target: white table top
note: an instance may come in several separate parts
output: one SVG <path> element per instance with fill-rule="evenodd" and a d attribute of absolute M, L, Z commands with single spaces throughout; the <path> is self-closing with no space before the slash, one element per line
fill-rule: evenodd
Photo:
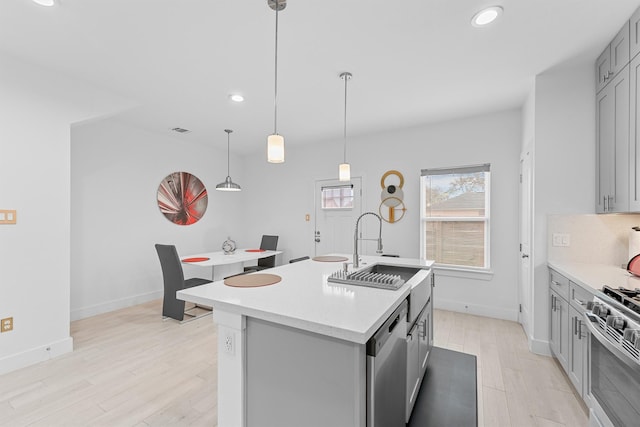
<path fill-rule="evenodd" d="M 230 264 L 245 262 L 280 254 L 283 252 L 281 251 L 268 250 L 261 252 L 247 252 L 247 250 L 252 248 L 244 248 L 242 249 L 238 249 L 232 254 L 227 255 L 222 251 L 210 252 L 184 256 L 181 256 L 181 260 L 192 258 L 197 258 L 204 257 L 209 259 L 205 261 L 195 262 L 182 262 L 185 264 L 205 267 L 209 267 Z"/>
<path fill-rule="evenodd" d="M 413 278 L 396 291 L 358 286 L 330 283 L 326 281 L 330 274 L 342 268 L 342 262 L 321 262 L 307 260 L 269 269 L 268 274 L 276 274 L 282 277 L 282 281 L 273 285 L 253 288 L 237 288 L 227 286 L 221 281 L 179 291 L 177 295 L 179 299 L 211 306 L 219 310 L 261 319 L 357 343 L 364 344 L 387 318 L 409 294 L 412 286 L 416 284 Z M 362 256 L 361 269 L 375 263 L 406 266 L 429 269 L 434 262 L 416 259 Z"/>
<path fill-rule="evenodd" d="M 629 289 L 640 288 L 640 278 L 632 275 L 620 266 L 616 266 L 600 264 L 569 262 L 560 263 L 560 262 L 549 261 L 548 266 L 559 272 L 578 285 L 595 290 L 601 290 L 604 284 L 614 288 L 621 287 Z"/>

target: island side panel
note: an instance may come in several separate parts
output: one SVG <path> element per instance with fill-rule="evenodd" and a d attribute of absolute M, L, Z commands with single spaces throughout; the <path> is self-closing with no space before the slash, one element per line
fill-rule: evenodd
<path fill-rule="evenodd" d="M 253 318 L 246 318 L 246 413 L 247 427 L 290 427 L 323 427 L 366 427 L 366 354 L 364 345 L 337 339 Z"/>

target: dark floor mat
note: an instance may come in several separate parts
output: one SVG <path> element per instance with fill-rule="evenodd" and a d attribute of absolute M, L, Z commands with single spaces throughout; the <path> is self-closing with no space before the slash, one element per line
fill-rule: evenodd
<path fill-rule="evenodd" d="M 477 427 L 477 389 L 476 356 L 441 348 L 434 347 L 429 358 L 429 363 L 408 426 L 413 427 Z"/>

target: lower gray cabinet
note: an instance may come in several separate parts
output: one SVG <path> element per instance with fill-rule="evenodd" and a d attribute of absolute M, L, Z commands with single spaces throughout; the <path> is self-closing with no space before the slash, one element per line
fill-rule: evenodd
<path fill-rule="evenodd" d="M 587 344 L 588 340 L 587 333 L 587 328 L 584 322 L 583 314 L 571 305 L 569 307 L 570 327 L 572 332 L 570 338 L 569 361 L 567 373 L 577 392 L 584 398 L 586 392 L 585 387 L 585 373 L 588 365 L 587 356 Z"/>
<path fill-rule="evenodd" d="M 588 331 L 584 314 L 587 302 L 593 300 L 594 290 L 589 290 L 571 281 L 554 270 L 550 270 L 549 296 L 550 300 L 550 334 L 549 343 L 552 354 L 558 360 L 570 379 L 575 389 L 584 400 L 588 399 L 589 389 Z"/>
<path fill-rule="evenodd" d="M 550 348 L 553 354 L 558 360 L 563 368 L 568 370 L 569 348 L 569 303 L 557 293 L 551 289 L 550 296 Z"/>

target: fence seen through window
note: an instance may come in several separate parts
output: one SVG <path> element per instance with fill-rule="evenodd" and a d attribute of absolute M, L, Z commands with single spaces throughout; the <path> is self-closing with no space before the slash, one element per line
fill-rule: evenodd
<path fill-rule="evenodd" d="M 489 249 L 490 165 L 484 165 L 448 168 L 444 169 L 426 169 L 422 171 L 421 182 L 421 253 L 423 258 L 435 260 L 438 265 L 483 269 L 489 269 Z"/>

